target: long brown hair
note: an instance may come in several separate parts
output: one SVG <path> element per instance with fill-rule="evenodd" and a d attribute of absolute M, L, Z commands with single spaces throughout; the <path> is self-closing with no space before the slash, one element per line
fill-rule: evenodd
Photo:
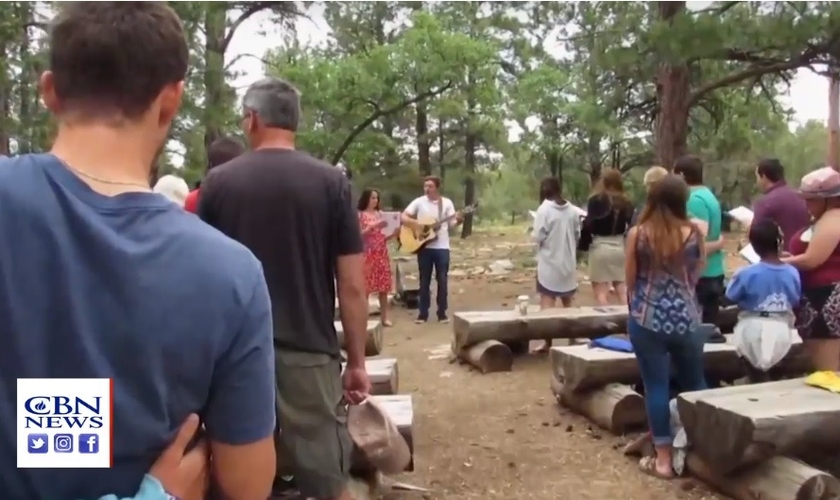
<path fill-rule="evenodd" d="M 682 232 L 682 228 L 691 225 L 687 213 L 687 203 L 689 195 L 689 188 L 685 181 L 679 175 L 669 174 L 661 180 L 652 185 L 647 197 L 646 204 L 639 218 L 639 230 L 643 232 L 648 242 L 647 246 L 652 254 L 655 264 L 667 266 L 677 264 L 682 261 L 685 239 Z"/>
<path fill-rule="evenodd" d="M 632 203 L 625 193 L 621 171 L 611 168 L 604 171 L 598 181 L 593 187 L 592 193 L 590 197 L 599 197 L 604 198 L 608 201 L 610 209 L 606 214 L 592 214 L 599 218 L 608 215 L 614 211 L 621 211 L 632 210 Z"/>

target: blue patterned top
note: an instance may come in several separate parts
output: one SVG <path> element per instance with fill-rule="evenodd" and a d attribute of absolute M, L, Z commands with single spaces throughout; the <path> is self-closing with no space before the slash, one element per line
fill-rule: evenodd
<path fill-rule="evenodd" d="M 637 277 L 631 293 L 629 308 L 631 316 L 642 326 L 651 330 L 668 334 L 684 334 L 694 329 L 701 322 L 701 312 L 696 296 L 695 287 L 701 271 L 699 267 L 701 254 L 699 245 L 703 243 L 702 236 L 694 230 L 685 241 L 683 262 L 672 269 L 666 269 L 659 265 L 655 264 L 649 241 L 646 236 L 643 228 L 639 226 L 636 243 Z"/>

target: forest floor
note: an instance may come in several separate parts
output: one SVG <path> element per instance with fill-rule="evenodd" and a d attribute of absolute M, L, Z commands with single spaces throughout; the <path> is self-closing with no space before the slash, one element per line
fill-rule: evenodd
<path fill-rule="evenodd" d="M 559 407 L 549 389 L 550 365 L 546 356 L 532 355 L 516 358 L 512 372 L 484 375 L 449 360 L 452 325 L 433 322 L 415 326 L 416 311 L 393 307 L 394 328 L 386 329 L 384 356 L 398 358 L 400 375 L 400 393 L 413 395 L 414 409 L 415 471 L 397 479 L 433 490 L 424 500 L 511 499 L 555 500 L 564 498 L 633 500 L 722 499 L 693 478 L 662 481 L 648 476 L 639 471 L 637 460 L 623 456 L 620 449 L 631 437 L 616 437 L 589 424 L 587 420 Z M 534 295 L 533 249 L 522 227 L 485 230 L 465 240 L 453 240 L 450 286 L 450 315 L 464 310 L 495 310 L 513 308 L 518 294 Z M 593 297 L 584 266 L 580 269 L 582 284 L 574 303 L 581 305 L 593 305 Z M 496 260 L 510 260 L 515 267 L 505 275 L 477 274 Z M 729 242 L 728 270 L 734 270 L 743 263 L 735 254 L 736 239 Z M 417 493 L 395 492 L 388 495 L 389 500 L 417 497 Z"/>

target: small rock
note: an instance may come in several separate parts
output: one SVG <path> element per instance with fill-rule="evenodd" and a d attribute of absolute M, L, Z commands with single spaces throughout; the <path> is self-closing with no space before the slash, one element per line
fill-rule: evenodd
<path fill-rule="evenodd" d="M 514 429 L 507 429 L 506 432 L 508 434 L 513 434 L 515 433 Z"/>
<path fill-rule="evenodd" d="M 548 422 L 543 422 L 540 424 L 544 427 L 549 427 L 550 425 L 550 423 Z"/>
<path fill-rule="evenodd" d="M 573 425 L 569 424 L 566 428 L 566 432 L 572 432 L 574 429 Z"/>

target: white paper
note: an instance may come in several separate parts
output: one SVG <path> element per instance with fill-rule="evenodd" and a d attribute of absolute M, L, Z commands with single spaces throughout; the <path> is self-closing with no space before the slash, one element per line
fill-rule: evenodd
<path fill-rule="evenodd" d="M 729 211 L 728 214 L 736 220 L 741 223 L 747 225 L 751 224 L 754 217 L 753 211 L 748 208 L 743 206 L 739 206 Z"/>
<path fill-rule="evenodd" d="M 751 264 L 755 264 L 761 260 L 757 253 L 755 251 L 751 244 L 742 248 L 739 253 L 741 256 Z"/>
<path fill-rule="evenodd" d="M 387 237 L 392 235 L 400 226 L 401 224 L 400 220 L 401 216 L 401 212 L 380 212 L 382 220 L 386 222 L 386 226 L 381 229 L 381 233 Z"/>
<path fill-rule="evenodd" d="M 529 214 L 534 220 L 536 217 L 536 211 L 533 211 L 529 210 Z"/>

